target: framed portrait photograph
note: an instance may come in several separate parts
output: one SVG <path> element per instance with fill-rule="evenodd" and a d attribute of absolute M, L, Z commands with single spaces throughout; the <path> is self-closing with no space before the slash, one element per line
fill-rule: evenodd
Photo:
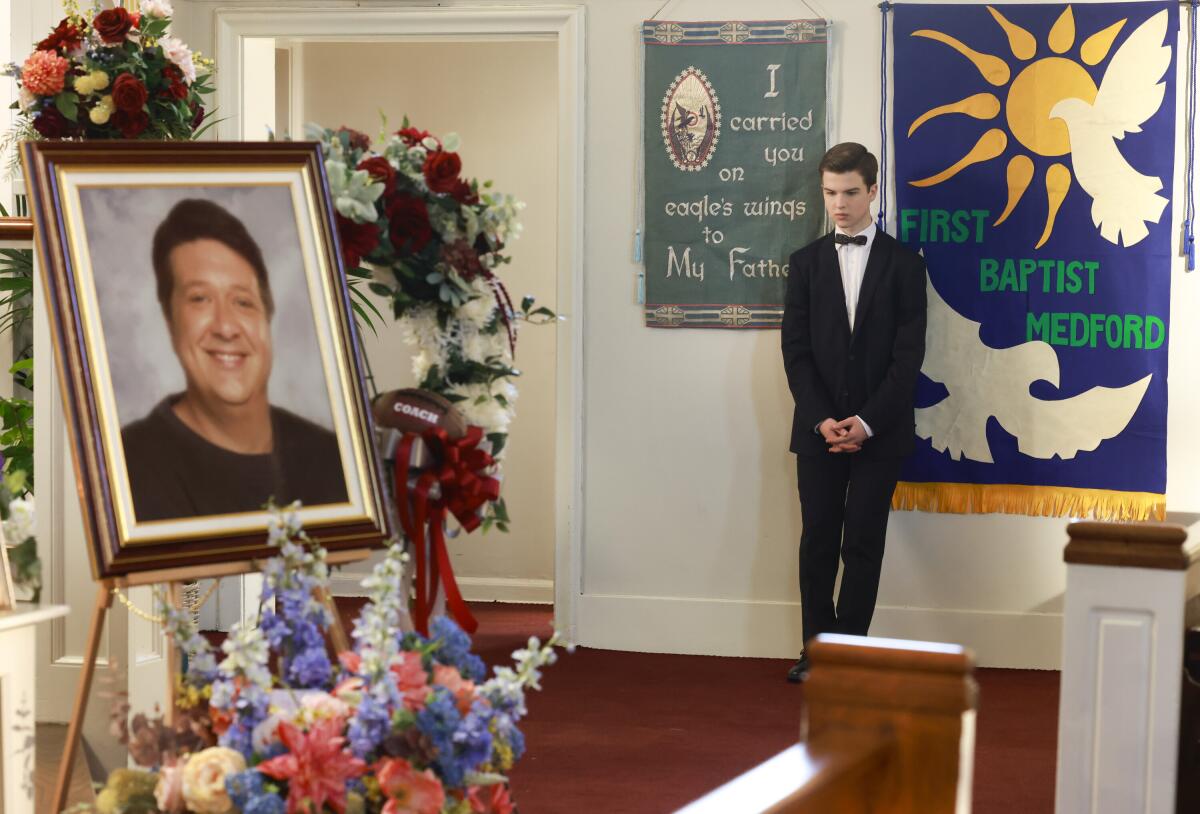
<path fill-rule="evenodd" d="M 94 572 L 98 579 L 135 572 L 258 559 L 271 553 L 265 545 L 268 501 L 283 506 L 299 499 L 304 528 L 330 550 L 378 546 L 389 530 L 349 295 L 340 262 L 319 145 L 313 143 L 83 142 L 26 142 L 22 149 L 37 246 Z"/>

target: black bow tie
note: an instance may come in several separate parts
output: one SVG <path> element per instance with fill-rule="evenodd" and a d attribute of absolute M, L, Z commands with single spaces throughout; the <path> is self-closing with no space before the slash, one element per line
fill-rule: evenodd
<path fill-rule="evenodd" d="M 835 244 L 840 245 L 852 244 L 861 246 L 867 244 L 867 237 L 863 234 L 852 236 L 845 234 L 835 232 L 834 237 Z"/>

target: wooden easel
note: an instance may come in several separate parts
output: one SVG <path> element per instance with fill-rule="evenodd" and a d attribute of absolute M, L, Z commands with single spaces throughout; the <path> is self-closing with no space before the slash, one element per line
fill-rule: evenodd
<path fill-rule="evenodd" d="M 169 600 L 176 608 L 181 606 L 181 584 L 187 581 L 218 578 L 261 572 L 261 560 L 247 561 L 149 571 L 101 580 L 98 584 L 87 636 L 81 671 L 63 753 L 57 776 L 51 811 L 57 814 L 65 808 L 71 775 L 77 754 L 105 618 L 112 605 L 114 590 L 165 583 L 169 586 Z M 334 616 L 329 634 L 337 651 L 350 649 L 349 637 L 330 595 L 322 588 L 319 598 Z M 173 643 L 167 652 L 169 706 L 167 712 L 168 721 L 175 722 L 174 681 L 179 672 L 178 649 Z M 342 565 L 366 559 L 372 553 L 366 548 L 327 552 L 326 561 L 329 565 Z"/>

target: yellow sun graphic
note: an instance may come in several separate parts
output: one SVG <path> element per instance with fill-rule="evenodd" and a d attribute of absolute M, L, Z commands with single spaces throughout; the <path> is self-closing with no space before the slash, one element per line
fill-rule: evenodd
<path fill-rule="evenodd" d="M 1010 135 L 1029 152 L 1048 157 L 1061 157 L 1071 152 L 1071 141 L 1067 125 L 1061 117 L 1051 117 L 1051 112 L 1062 100 L 1077 99 L 1089 105 L 1095 102 L 1099 89 L 1083 65 L 1095 66 L 1105 59 L 1126 18 L 1090 35 L 1079 48 L 1079 62 L 1067 55 L 1076 42 L 1076 28 L 1071 6 L 1067 7 L 1050 29 L 1046 43 L 1051 54 L 1022 67 L 1013 78 L 1014 69 L 1001 57 L 976 51 L 954 37 L 939 31 L 924 29 L 913 32 L 911 36 L 928 38 L 951 47 L 972 63 L 986 82 L 998 88 L 1008 87 L 1004 102 L 991 92 L 981 92 L 952 103 L 935 107 L 915 118 L 908 131 L 909 136 L 929 120 L 945 114 L 964 114 L 980 120 L 995 120 L 1003 111 L 1009 132 L 996 126 L 984 133 L 966 154 L 941 172 L 909 183 L 922 188 L 942 183 L 972 164 L 996 159 L 1007 149 Z M 1055 219 L 1072 183 L 1072 172 L 1064 163 L 1053 162 L 1044 173 L 1047 207 L 1045 226 L 1035 248 L 1040 248 L 1052 235 Z M 1035 178 L 1035 164 L 1028 154 L 1021 152 L 1009 159 L 1006 172 L 1009 199 L 993 227 L 1006 221 Z M 1034 58 L 1038 43 L 1032 34 L 990 6 L 986 8 L 1005 34 L 1013 57 L 1024 63 Z"/>

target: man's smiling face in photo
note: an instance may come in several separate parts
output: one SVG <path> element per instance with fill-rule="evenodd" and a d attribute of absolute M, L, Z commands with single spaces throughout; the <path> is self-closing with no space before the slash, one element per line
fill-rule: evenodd
<path fill-rule="evenodd" d="M 168 319 L 173 347 L 185 372 L 188 393 L 213 409 L 241 406 L 260 398 L 265 403 L 272 360 L 270 318 L 254 268 L 243 256 L 220 241 L 204 238 L 180 244 L 169 254 L 173 280 Z"/>

